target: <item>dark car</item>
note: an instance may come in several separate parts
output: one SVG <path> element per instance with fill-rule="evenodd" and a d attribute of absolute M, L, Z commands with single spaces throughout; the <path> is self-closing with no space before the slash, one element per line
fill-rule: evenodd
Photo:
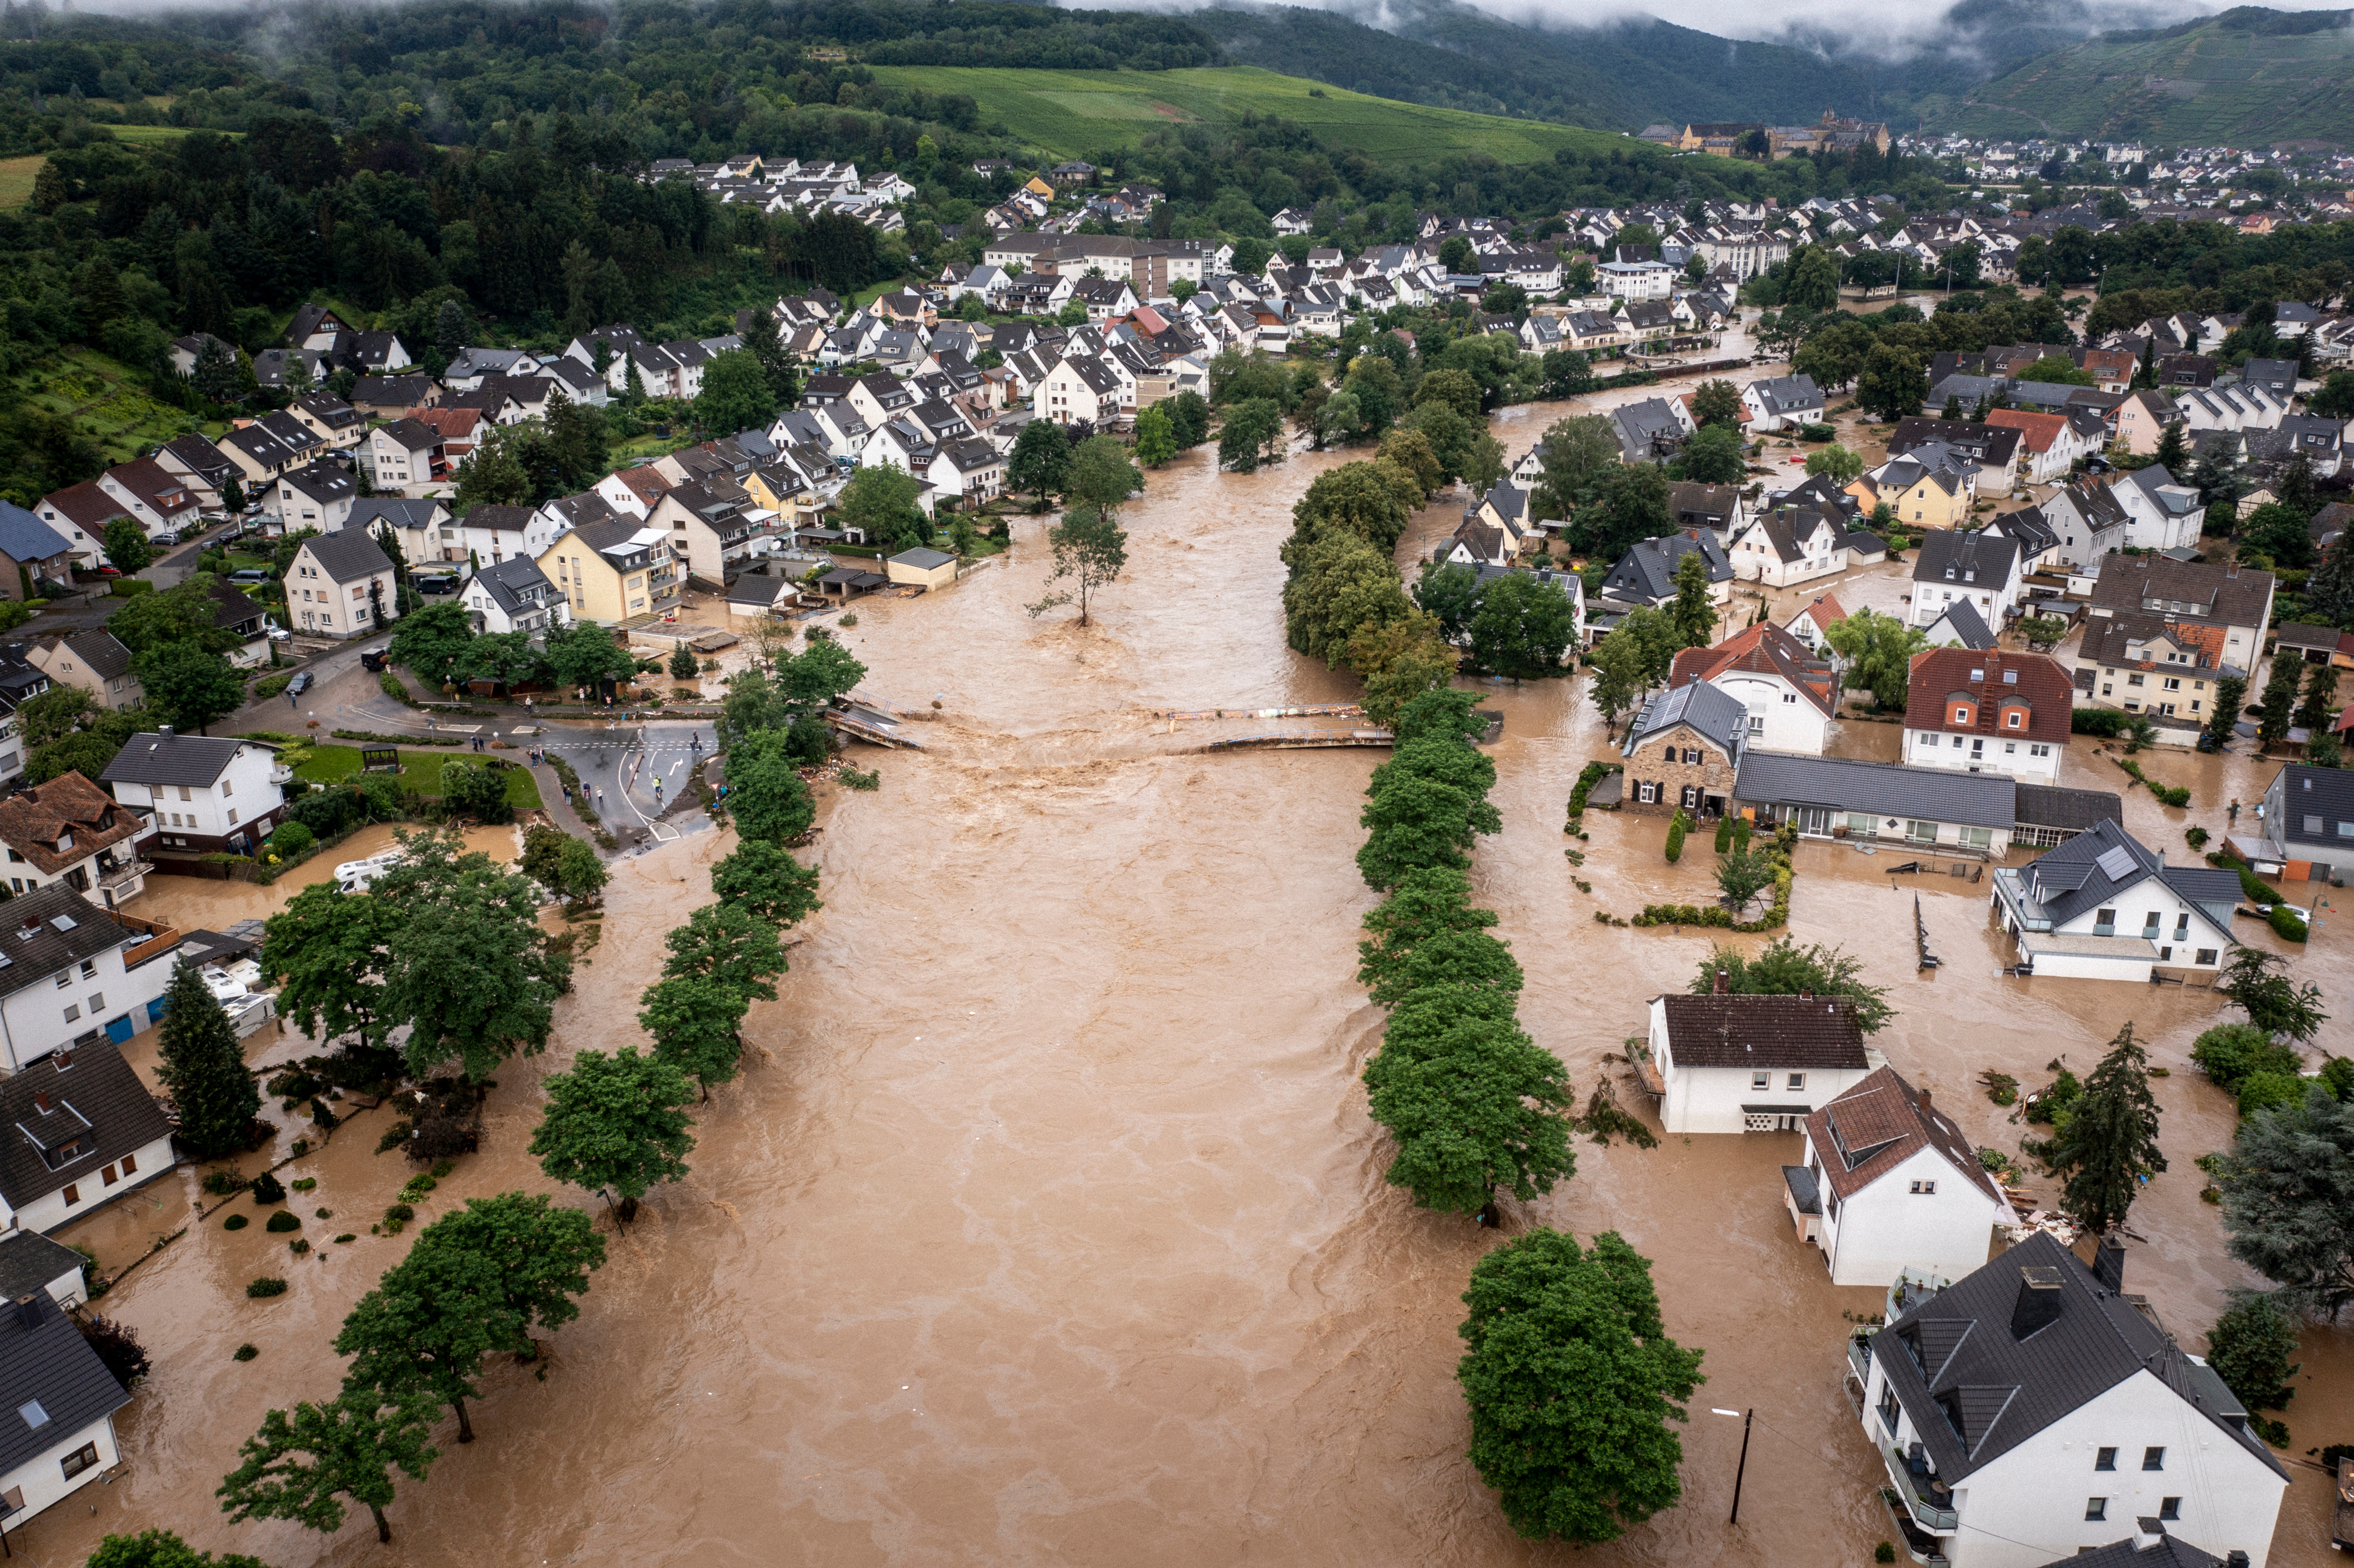
<path fill-rule="evenodd" d="M 308 690 L 313 683 L 313 673 L 307 670 L 296 673 L 290 681 L 286 689 L 291 694 L 299 695 Z"/>
<path fill-rule="evenodd" d="M 255 568 L 246 568 L 230 572 L 228 581 L 237 584 L 261 584 L 272 580 L 272 574 L 265 570 Z"/>
<path fill-rule="evenodd" d="M 420 594 L 440 596 L 452 594 L 458 591 L 460 585 L 459 579 L 453 576 L 429 577 L 419 577 L 414 580 L 414 586 Z"/>
<path fill-rule="evenodd" d="M 370 673 L 382 673 L 387 668 L 388 661 L 385 651 L 363 651 L 359 656 L 363 669 Z"/>

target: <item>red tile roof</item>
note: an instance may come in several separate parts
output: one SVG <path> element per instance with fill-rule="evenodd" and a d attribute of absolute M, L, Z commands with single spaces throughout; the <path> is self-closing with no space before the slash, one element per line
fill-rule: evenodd
<path fill-rule="evenodd" d="M 1951 1120 L 1935 1110 L 1926 1090 L 1915 1090 L 1889 1067 L 1877 1069 L 1804 1122 L 1825 1178 L 1840 1199 L 1845 1200 L 1924 1149 L 1935 1150 L 1967 1181 L 2002 1202 L 1990 1176 L 1980 1168 L 1967 1139 Z M 1850 1170 L 1841 1150 L 1850 1157 L 1863 1156 Z"/>
<path fill-rule="evenodd" d="M 1804 643 L 1779 626 L 1760 622 L 1712 647 L 1684 649 L 1675 656 L 1669 683 L 1670 689 L 1735 670 L 1778 675 L 1808 696 L 1825 714 L 1832 712 L 1832 672 L 1829 663 L 1816 658 Z"/>
<path fill-rule="evenodd" d="M 1912 729 L 2008 736 L 2066 745 L 2070 735 L 2074 686 L 2067 670 L 2047 655 L 1947 647 L 1928 650 L 1914 656 L 1910 668 L 1905 726 Z M 2024 723 L 2016 729 L 2008 724 L 2007 711 L 2025 707 Z M 1967 722 L 1955 722 L 1956 708 L 1967 707 Z"/>
<path fill-rule="evenodd" d="M 1831 593 L 1824 593 L 1788 619 L 1794 621 L 1800 616 L 1810 612 L 1813 622 L 1820 630 L 1845 619 L 1848 614 Z M 1786 628 L 1790 621 L 1785 621 Z"/>
<path fill-rule="evenodd" d="M 1988 410 L 1985 423 L 2018 429 L 2022 432 L 2022 441 L 2030 452 L 2040 454 L 2048 451 L 2058 438 L 2067 428 L 2067 419 L 2062 415 L 2014 409 Z"/>

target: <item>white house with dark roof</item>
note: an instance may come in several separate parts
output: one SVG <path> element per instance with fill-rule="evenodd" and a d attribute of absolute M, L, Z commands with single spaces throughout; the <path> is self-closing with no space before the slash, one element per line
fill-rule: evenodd
<path fill-rule="evenodd" d="M 1787 376 L 1761 378 L 1751 382 L 1743 393 L 1743 403 L 1748 416 L 1748 428 L 1753 433 L 1783 429 L 1821 421 L 1826 405 L 1824 394 L 1810 375 L 1800 374 Z"/>
<path fill-rule="evenodd" d="M 87 693 L 101 706 L 114 710 L 140 707 L 144 702 L 143 687 L 132 669 L 133 656 L 124 644 L 102 626 L 77 631 L 37 638 L 23 647 L 26 662 L 48 674 L 54 683 L 76 687 Z"/>
<path fill-rule="evenodd" d="M 2270 781 L 2258 809 L 2253 832 L 2233 833 L 2230 842 L 2259 870 L 2279 874 L 2287 880 L 2325 880 L 2354 872 L 2354 771 L 2290 762 Z"/>
<path fill-rule="evenodd" d="M 1711 601 L 1720 606 L 1730 601 L 1734 567 L 1714 535 L 1704 529 L 1696 529 L 1638 542 L 1612 567 L 1602 587 L 1604 596 L 1657 608 L 1665 605 L 1676 596 L 1675 572 L 1686 554 L 1698 552 L 1707 566 Z"/>
<path fill-rule="evenodd" d="M 1998 646 L 1999 639 L 1968 598 L 1957 598 L 1950 603 L 1942 605 L 1937 619 L 1925 629 L 1925 643 L 1930 648 L 1957 648 L 1974 651 L 1988 651 Z"/>
<path fill-rule="evenodd" d="M 2153 464 L 2115 476 L 2111 489 L 2127 518 L 2125 544 L 2131 548 L 2161 551 L 2197 546 L 2204 514 L 2196 488 L 2178 482 L 2166 468 Z"/>
<path fill-rule="evenodd" d="M 373 486 L 378 493 L 406 497 L 446 493 L 453 487 L 440 433 L 419 420 L 404 417 L 371 430 L 358 460 L 369 465 Z"/>
<path fill-rule="evenodd" d="M 11 986 L 0 1006 L 14 1048 L 30 1051 L 0 1086 L 0 1224 L 37 1234 L 48 1233 L 175 1168 L 170 1126 L 154 1098 L 123 1058 L 100 1020 L 134 1010 L 121 955 L 142 936 L 108 919 L 63 888 L 27 897 L 39 906 L 0 920 L 0 942 L 13 959 L 0 973 L 0 987 Z M 160 995 L 172 961 L 166 958 L 150 967 L 165 972 L 143 991 Z M 146 1011 L 143 995 L 135 1010 L 143 1027 Z M 28 917 L 40 925 L 37 936 L 24 929 Z M 58 917 L 74 922 L 61 932 L 54 927 Z"/>
<path fill-rule="evenodd" d="M 100 776 L 120 803 L 152 816 L 156 832 L 152 847 L 191 855 L 219 852 L 249 854 L 283 815 L 284 801 L 278 779 L 277 748 L 265 743 L 228 737 L 187 736 L 165 726 L 154 734 L 134 734 Z"/>
<path fill-rule="evenodd" d="M 533 556 L 520 556 L 482 567 L 466 582 L 462 599 L 478 632 L 492 634 L 521 633 L 540 637 L 553 627 L 568 623 L 568 604 Z"/>
<path fill-rule="evenodd" d="M 1654 997 L 1649 1004 L 1648 1064 L 1642 1065 L 1646 1088 L 1659 1096 L 1662 1127 L 1671 1135 L 1793 1130 L 1808 1116 L 1883 1064 L 1878 1054 L 1866 1046 L 1852 1001 L 1843 998 L 1723 994 L 1670 994 Z"/>
<path fill-rule="evenodd" d="M 2016 1215 L 1957 1125 L 1933 1107 L 1929 1089 L 1915 1087 L 1883 1065 L 1803 1120 L 1805 1137 L 1797 1164 L 1783 1167 L 1785 1203 L 1799 1238 L 1820 1248 L 1832 1285 L 1884 1288 L 1910 1266 L 1948 1278 L 1965 1275 L 1986 1260 L 1996 1224 L 2014 1223 Z"/>
<path fill-rule="evenodd" d="M 329 534 L 345 527 L 360 495 L 356 476 L 340 460 L 322 460 L 280 474 L 266 494 L 265 504 L 286 533 L 311 527 Z"/>
<path fill-rule="evenodd" d="M 2006 614 L 2017 605 L 2023 583 L 2019 541 L 1987 530 L 1964 531 L 1935 529 L 1922 535 L 1912 576 L 1914 585 L 1906 620 L 1909 626 L 1932 627 L 1955 602 L 1967 601 L 1989 627 L 1999 628 Z"/>
<path fill-rule="evenodd" d="M 1901 843 L 1907 847 L 1994 857 L 2007 851 L 2017 819 L 2017 784 L 2007 776 L 1753 749 L 1744 753 L 1733 788 L 1737 803 L 1755 807 L 1759 826 L 1792 822 L 1807 837 Z"/>
<path fill-rule="evenodd" d="M 1845 519 L 1838 513 L 1812 508 L 1777 507 L 1760 514 L 1730 536 L 1726 549 L 1735 571 L 1743 579 L 1775 587 L 1786 587 L 1844 570 L 1847 563 Z"/>
<path fill-rule="evenodd" d="M 1955 1282 L 1905 1280 L 1891 1293 L 1888 1326 L 1849 1340 L 1845 1371 L 1861 1426 L 1880 1457 L 1868 1478 L 1896 1494 L 1893 1509 L 1914 1559 L 1963 1568 L 2035 1568 L 2115 1542 L 2120 1528 L 2143 1522 L 2215 1554 L 2243 1552 L 2250 1568 L 2265 1568 L 2288 1474 L 2249 1427 L 2247 1411 L 2204 1361 L 2183 1351 L 2142 1297 L 2126 1295 L 2126 1251 L 2110 1237 L 2089 1267 L 2049 1234 L 2039 1232 Z"/>
<path fill-rule="evenodd" d="M 289 618 L 311 634 L 344 637 L 363 636 L 385 630 L 398 615 L 394 563 L 365 532 L 348 529 L 302 540 L 283 580 Z"/>
<path fill-rule="evenodd" d="M 0 1522 L 16 1528 L 108 1473 L 122 1460 L 111 1416 L 132 1401 L 78 1327 L 45 1292 L 28 1292 L 0 1311 L 0 1398 L 14 1414 L 0 1416 L 0 1505 L 7 1509 Z"/>
<path fill-rule="evenodd" d="M 2242 892 L 2234 873 L 2197 865 L 2174 866 L 2105 819 L 2022 867 L 1995 869 L 1990 902 L 2023 967 L 2037 977 L 2084 978 L 2148 982 L 2157 969 L 2216 974 L 2234 942 L 2230 922 Z"/>
<path fill-rule="evenodd" d="M 405 562 L 411 567 L 440 563 L 449 557 L 444 554 L 442 529 L 449 524 L 451 514 L 442 500 L 370 497 L 355 503 L 345 526 L 376 538 L 384 528 L 391 528 Z"/>

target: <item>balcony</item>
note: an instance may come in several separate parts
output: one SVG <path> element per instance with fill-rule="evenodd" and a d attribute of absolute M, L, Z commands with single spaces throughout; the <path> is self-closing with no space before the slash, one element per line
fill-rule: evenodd
<path fill-rule="evenodd" d="M 111 867 L 101 867 L 97 874 L 97 882 L 100 887 L 111 890 L 146 874 L 154 869 L 149 863 L 134 859 Z"/>
<path fill-rule="evenodd" d="M 1900 1503 L 1924 1531 L 1950 1534 L 1958 1531 L 1958 1512 L 1944 1504 L 1950 1500 L 1950 1490 L 1940 1490 L 1932 1478 L 1925 1475 L 1915 1478 L 1900 1451 L 1893 1447 L 1883 1453 Z"/>
<path fill-rule="evenodd" d="M 1859 1333 L 1849 1340 L 1847 1349 L 1848 1359 L 1854 1374 L 1869 1388 L 1872 1361 L 1870 1340 Z"/>

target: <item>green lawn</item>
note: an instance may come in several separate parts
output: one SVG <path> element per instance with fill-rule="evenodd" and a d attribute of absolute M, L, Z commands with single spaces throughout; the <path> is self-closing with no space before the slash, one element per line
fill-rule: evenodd
<path fill-rule="evenodd" d="M 463 760 L 473 760 L 471 751 L 424 748 L 397 752 L 404 769 L 400 777 L 403 791 L 438 800 L 441 793 L 441 769 L 453 756 Z M 329 745 L 316 747 L 294 769 L 297 777 L 315 783 L 327 784 L 341 781 L 361 771 L 362 749 L 355 747 Z M 543 802 L 534 777 L 527 768 L 517 767 L 504 770 L 507 804 L 518 810 L 539 809 Z"/>
<path fill-rule="evenodd" d="M 112 358 L 95 350 L 75 346 L 48 357 L 27 388 L 32 403 L 71 418 L 100 442 L 110 462 L 128 461 L 143 450 L 183 435 L 196 423 L 183 408 L 157 400 L 147 389 L 145 378 Z M 217 433 L 225 426 L 202 426 L 206 434 Z"/>
<path fill-rule="evenodd" d="M 1194 122 L 1232 122 L 1249 111 L 1305 123 L 1333 143 L 1356 147 L 1373 159 L 1393 163 L 1426 163 L 1457 154 L 1483 153 L 1514 164 L 1543 161 L 1564 145 L 1603 150 L 1628 144 L 1628 138 L 1611 133 L 1380 99 L 1254 68 L 1228 67 L 1156 72 L 1069 71 L 981 68 L 878 66 L 872 69 L 880 80 L 936 91 L 970 94 L 980 103 L 984 120 L 1002 120 L 1014 134 L 1054 154 L 1067 156 L 1134 142 L 1152 128 Z"/>

